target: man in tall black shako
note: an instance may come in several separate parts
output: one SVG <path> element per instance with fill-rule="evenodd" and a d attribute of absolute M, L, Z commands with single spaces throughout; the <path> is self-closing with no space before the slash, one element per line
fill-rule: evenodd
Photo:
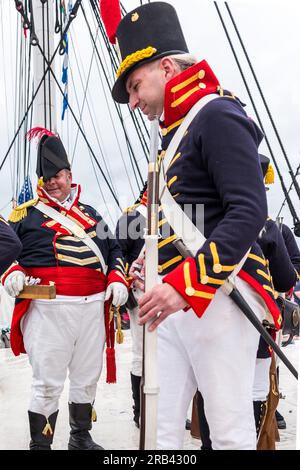
<path fill-rule="evenodd" d="M 109 323 L 108 312 L 104 307 L 104 301 L 111 298 L 114 306 L 123 305 L 127 299 L 127 282 L 124 276 L 121 251 L 102 218 L 93 207 L 79 202 L 81 187 L 72 183 L 72 175 L 66 152 L 60 139 L 49 131 L 37 129 L 30 134 L 41 136 L 38 149 L 37 175 L 40 179 L 37 190 L 38 198 L 17 207 L 10 216 L 11 224 L 23 244 L 23 249 L 15 266 L 7 272 L 4 278 L 4 287 L 11 296 L 16 297 L 23 288 L 26 276 L 40 280 L 43 285 L 54 280 L 56 287 L 57 299 L 47 300 L 17 300 L 13 316 L 11 334 L 11 345 L 14 353 L 27 352 L 33 371 L 32 391 L 29 409 L 29 419 L 31 436 L 30 449 L 50 449 L 59 407 L 59 400 L 68 370 L 70 379 L 69 402 L 69 412 L 71 431 L 68 449 L 101 450 L 100 446 L 93 441 L 89 433 L 97 385 L 102 368 L 102 356 L 106 338 L 107 344 L 107 382 L 115 382 L 113 321 Z"/>
<path fill-rule="evenodd" d="M 173 222 L 173 230 L 168 237 L 159 240 L 159 263 L 162 282 L 143 296 L 139 301 L 141 323 L 153 320 L 150 330 L 158 327 L 159 397 L 157 447 L 161 449 L 179 449 L 183 447 L 184 425 L 188 407 L 198 386 L 203 396 L 214 449 L 255 449 L 256 439 L 252 400 L 252 388 L 259 335 L 243 314 L 221 288 L 250 249 L 246 261 L 235 279 L 236 285 L 259 319 L 263 319 L 266 307 L 278 321 L 279 311 L 274 301 L 268 268 L 262 253 L 255 241 L 267 217 L 267 206 L 262 174 L 259 167 L 258 147 L 263 135 L 254 122 L 246 114 L 237 98 L 222 89 L 218 80 L 205 60 L 198 62 L 189 52 L 174 8 L 167 3 L 153 2 L 137 8 L 125 16 L 119 24 L 116 35 L 121 55 L 121 62 L 112 94 L 117 102 L 130 104 L 132 109 L 140 109 L 150 120 L 160 115 L 163 153 L 161 178 L 165 174 L 164 192 L 169 191 L 179 211 L 189 204 L 189 218 L 197 224 L 197 208 L 204 206 L 204 234 L 207 240 L 196 248 L 192 256 L 184 259 L 172 243 L 176 238 L 176 230 L 182 219 L 178 216 Z M 197 113 L 170 155 L 167 150 L 179 126 L 184 124 L 191 109 L 197 109 Z M 168 223 L 166 213 L 163 209 L 160 213 L 161 225 Z M 193 233 L 188 233 L 183 242 L 188 246 Z"/>

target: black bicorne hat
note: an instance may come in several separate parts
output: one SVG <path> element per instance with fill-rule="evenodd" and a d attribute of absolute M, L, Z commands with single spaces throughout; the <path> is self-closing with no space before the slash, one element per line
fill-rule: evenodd
<path fill-rule="evenodd" d="M 189 53 L 176 11 L 170 4 L 162 2 L 154 2 L 145 4 L 128 13 L 121 21 L 118 27 L 116 34 L 117 41 L 121 57 L 121 63 L 117 73 L 117 79 L 113 87 L 112 92 L 113 99 L 120 103 L 128 103 L 129 97 L 126 88 L 126 81 L 130 72 L 144 64 L 165 56 L 173 54 Z"/>
<path fill-rule="evenodd" d="M 47 129 L 37 127 L 30 130 L 26 135 L 27 139 L 30 141 L 35 138 L 39 138 L 39 143 L 37 153 L 37 161 L 36 172 L 37 176 L 45 181 L 56 175 L 60 170 L 65 169 L 71 170 L 71 167 L 65 149 L 59 137 Z"/>

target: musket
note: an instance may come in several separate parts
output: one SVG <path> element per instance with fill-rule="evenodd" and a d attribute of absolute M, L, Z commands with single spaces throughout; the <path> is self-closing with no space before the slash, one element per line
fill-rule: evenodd
<path fill-rule="evenodd" d="M 140 437 L 140 450 L 151 450 L 156 449 L 157 421 L 157 400 L 159 391 L 157 373 L 157 329 L 151 332 L 147 331 L 151 322 L 147 322 L 143 327 L 143 370 L 141 384 L 141 414 Z M 146 292 L 153 288 L 158 282 L 157 278 L 158 268 L 158 190 L 159 177 L 157 159 L 158 149 L 159 122 L 157 118 L 151 121 L 150 136 L 150 155 L 148 169 L 147 210 L 147 222 L 145 234 L 145 290 Z"/>
<path fill-rule="evenodd" d="M 235 286 L 233 281 L 230 279 L 228 279 L 222 287 L 225 288 L 226 294 L 230 297 L 256 329 L 266 342 L 273 350 L 275 353 L 282 361 L 298 381 L 298 373 L 297 371 L 288 359 L 257 317 L 250 306 L 246 301 L 240 292 Z M 173 241 L 173 244 L 184 258 L 193 257 L 193 254 L 188 250 L 181 238 L 176 238 L 178 239 Z"/>

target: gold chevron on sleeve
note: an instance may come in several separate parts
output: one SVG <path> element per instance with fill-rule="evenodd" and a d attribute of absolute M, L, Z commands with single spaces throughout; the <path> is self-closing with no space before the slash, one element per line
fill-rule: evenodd
<path fill-rule="evenodd" d="M 194 296 L 208 299 L 212 299 L 214 296 L 214 294 L 209 293 L 197 290 L 192 287 L 190 273 L 190 266 L 189 262 L 185 262 L 184 265 L 184 271 L 185 291 L 186 295 L 191 296 L 189 297 Z"/>
<path fill-rule="evenodd" d="M 206 284 L 208 281 L 208 275 L 207 277 L 206 271 L 204 255 L 203 253 L 200 253 L 198 257 L 198 259 L 200 270 L 200 277 L 201 283 Z"/>
<path fill-rule="evenodd" d="M 168 169 L 170 168 L 181 155 L 181 152 L 178 152 L 172 159 L 168 167 Z"/>
<path fill-rule="evenodd" d="M 165 239 L 158 243 L 158 249 L 159 249 L 175 240 L 177 237 L 177 235 L 175 234 Z"/>
<path fill-rule="evenodd" d="M 174 257 L 161 265 L 158 265 L 158 273 L 161 273 L 166 269 L 172 265 L 182 260 L 183 259 L 181 255 L 177 255 L 179 256 Z"/>
<path fill-rule="evenodd" d="M 158 223 L 158 227 L 160 227 L 166 223 L 168 221 L 166 220 L 168 219 L 165 218 L 161 219 Z"/>
<path fill-rule="evenodd" d="M 222 271 L 225 272 L 229 272 L 233 271 L 236 267 L 238 265 L 222 265 Z"/>
<path fill-rule="evenodd" d="M 210 242 L 210 248 L 213 260 L 213 271 L 216 273 L 220 273 L 222 270 L 222 266 L 221 266 L 218 254 L 217 249 L 215 242 Z"/>
<path fill-rule="evenodd" d="M 220 262 L 219 256 L 217 250 L 216 243 L 214 242 L 210 242 L 210 248 L 213 259 L 213 269 L 214 273 L 219 274 L 222 272 L 229 272 L 233 271 L 236 267 L 238 265 L 222 265 Z"/>
<path fill-rule="evenodd" d="M 256 272 L 267 280 L 271 282 L 271 276 L 266 273 L 263 271 L 259 269 L 257 269 Z"/>
<path fill-rule="evenodd" d="M 123 261 L 122 258 L 117 257 L 116 260 L 123 266 L 124 270 L 126 270 L 126 266 L 125 266 Z"/>
<path fill-rule="evenodd" d="M 170 188 L 174 182 L 176 182 L 178 177 L 176 175 L 172 177 L 167 183 L 168 188 Z"/>
<path fill-rule="evenodd" d="M 265 266 L 267 266 L 267 261 L 259 256 L 258 256 L 254 254 L 250 253 L 247 257 L 258 262 L 264 265 Z"/>
<path fill-rule="evenodd" d="M 123 266 L 119 265 L 115 265 L 115 269 L 117 269 L 123 273 L 124 274 L 125 274 L 125 270 L 124 270 Z"/>
<path fill-rule="evenodd" d="M 201 280 L 201 283 L 205 284 L 207 283 L 212 284 L 219 285 L 223 285 L 225 282 L 225 280 L 217 279 L 218 278 L 207 277 L 207 281 L 206 283 L 204 282 Z"/>
<path fill-rule="evenodd" d="M 267 285 L 263 285 L 263 288 L 268 291 L 272 293 L 274 296 L 274 291 L 271 287 Z"/>

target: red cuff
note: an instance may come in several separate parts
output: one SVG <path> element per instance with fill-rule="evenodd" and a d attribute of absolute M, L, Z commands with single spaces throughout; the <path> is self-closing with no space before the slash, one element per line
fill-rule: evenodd
<path fill-rule="evenodd" d="M 109 272 L 107 279 L 107 286 L 114 282 L 119 282 L 123 283 L 128 289 L 128 283 L 123 273 L 119 270 L 113 270 Z"/>
<path fill-rule="evenodd" d="M 192 258 L 188 258 L 172 271 L 163 278 L 163 282 L 167 283 L 174 287 L 178 292 L 186 301 L 194 311 L 198 317 L 201 317 L 210 303 L 214 296 L 216 289 L 210 286 L 199 283 L 198 278 L 195 260 Z"/>
<path fill-rule="evenodd" d="M 2 275 L 1 280 L 2 285 L 4 285 L 4 283 L 8 275 L 15 271 L 20 271 L 24 273 L 26 277 L 27 274 L 25 270 L 19 264 L 15 264 L 8 268 L 6 272 Z"/>

